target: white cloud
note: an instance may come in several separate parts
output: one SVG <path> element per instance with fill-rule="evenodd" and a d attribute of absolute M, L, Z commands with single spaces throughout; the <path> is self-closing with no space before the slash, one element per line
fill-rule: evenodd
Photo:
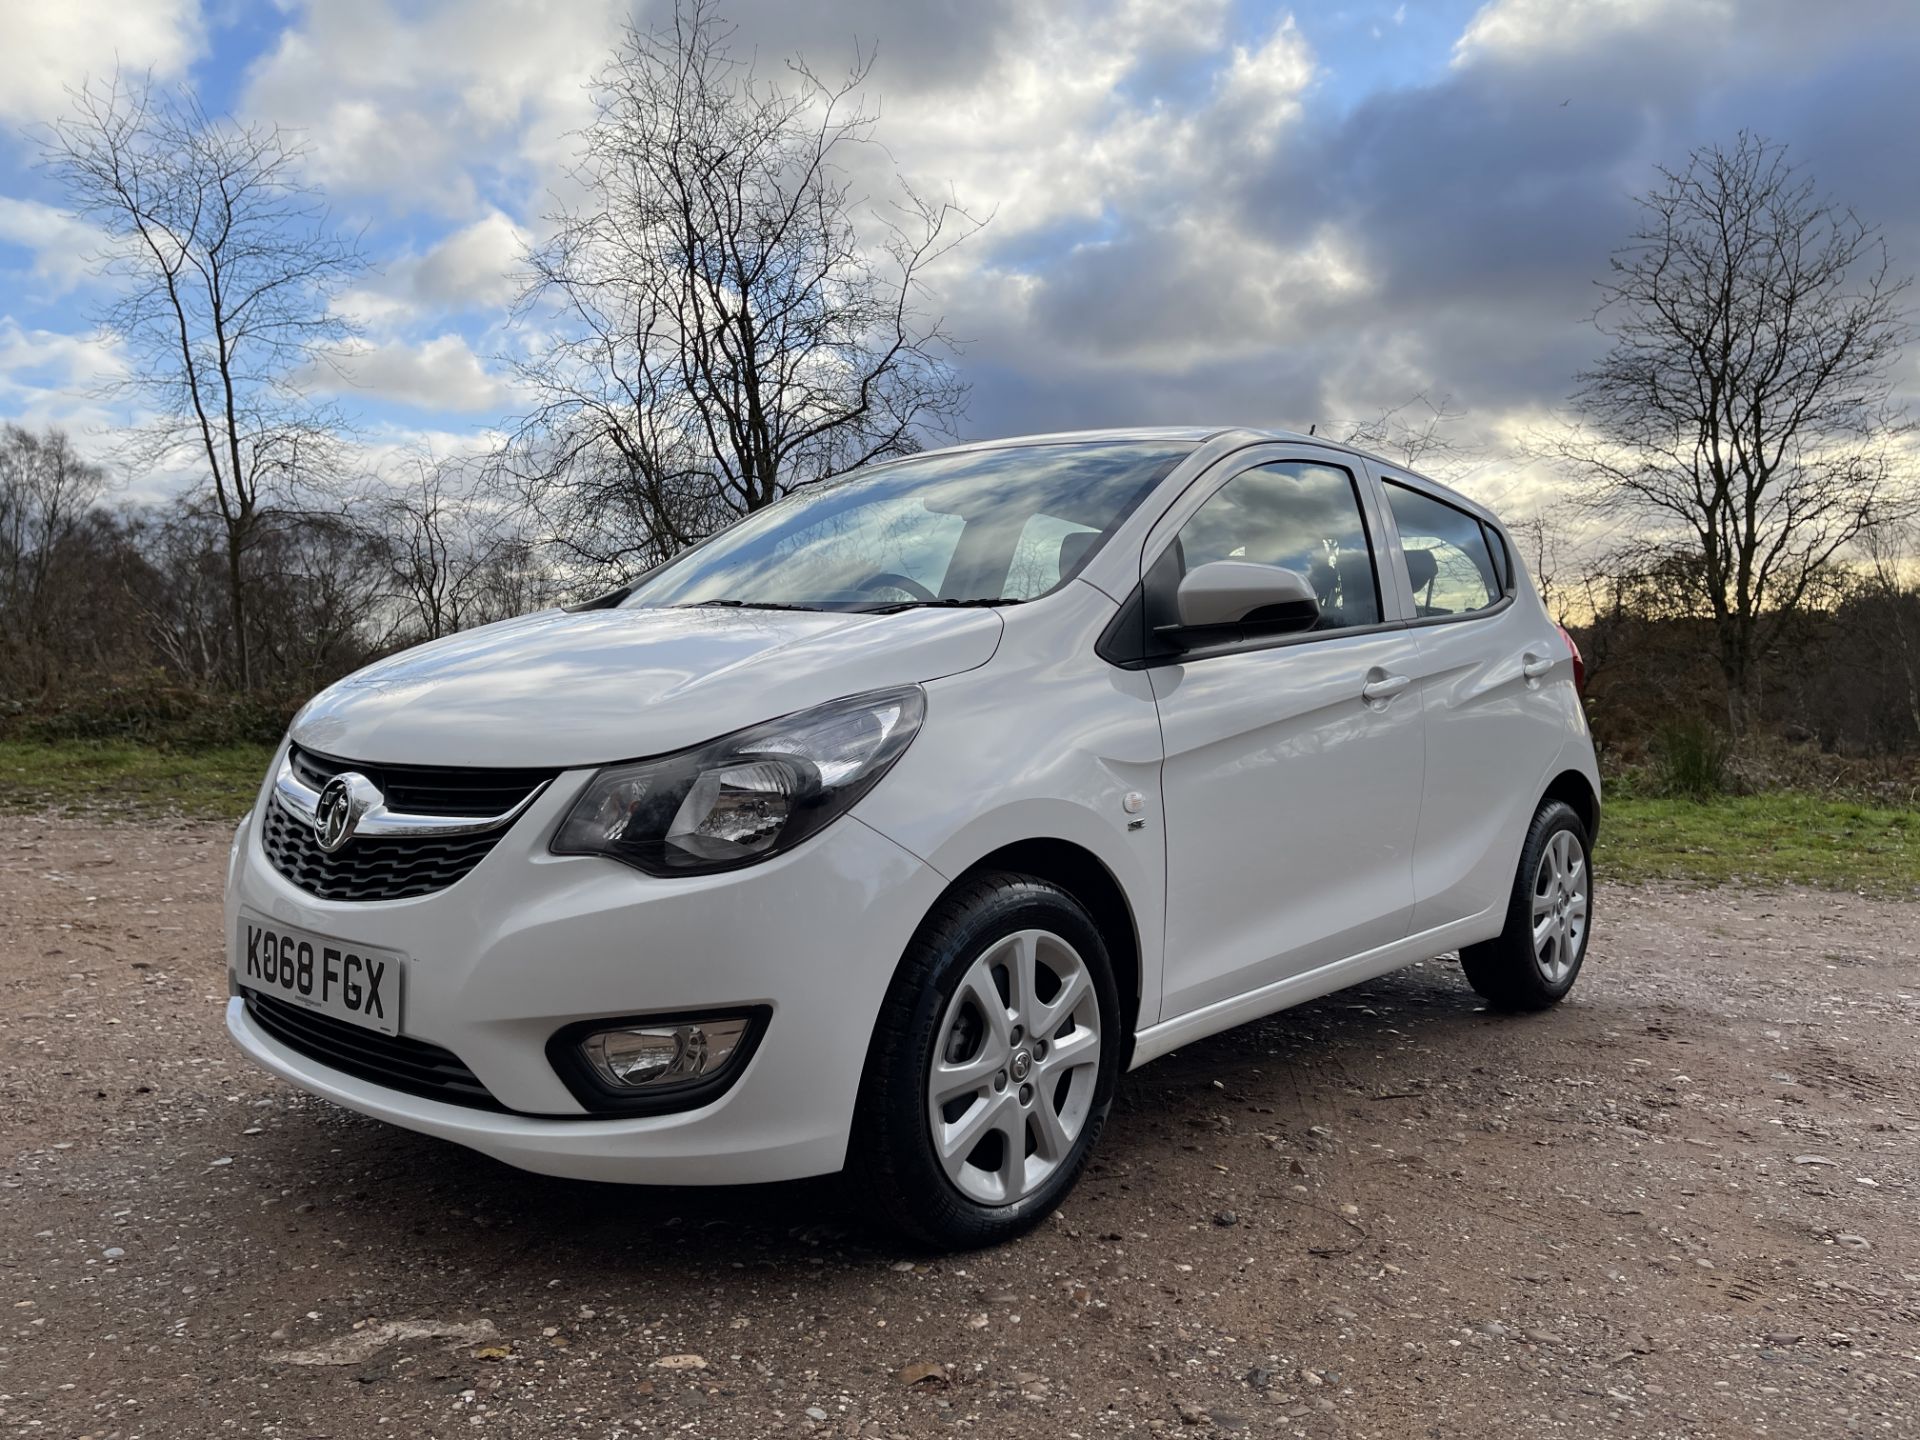
<path fill-rule="evenodd" d="M 1243 140 L 1262 150 L 1270 149 L 1287 125 L 1300 117 L 1302 96 L 1312 82 L 1316 71 L 1314 56 L 1289 15 L 1260 48 L 1237 47 L 1220 81 L 1218 103 L 1224 120 L 1235 126 Z"/>
<path fill-rule="evenodd" d="M 480 310 L 505 311 L 519 290 L 517 270 L 527 233 L 505 214 L 497 210 L 443 238 L 423 255 L 402 257 L 387 264 L 381 272 L 338 298 L 336 308 L 355 323 L 374 329 L 390 329 L 422 316 L 440 318 Z"/>
<path fill-rule="evenodd" d="M 23 327 L 11 316 L 0 317 L 0 390 L 33 386 L 74 391 L 92 389 L 123 377 L 128 367 L 116 340 L 99 334 L 79 335 Z"/>
<path fill-rule="evenodd" d="M 1091 221 L 1128 195 L 1178 182 L 1190 133 L 1181 108 L 1159 102 L 1148 87 L 1128 87 L 1154 66 L 1216 54 L 1224 44 L 1228 7 L 1222 0 L 1127 0 L 1119 5 L 1026 6 L 987 67 L 962 89 L 898 93 L 888 89 L 884 47 L 874 86 L 885 95 L 882 136 L 888 152 L 876 158 L 930 184 L 950 185 L 962 202 L 994 210 L 993 241 L 1071 220 Z"/>
<path fill-rule="evenodd" d="M 312 177 L 335 195 L 383 197 L 398 210 L 429 208 L 453 215 L 471 214 L 503 176 L 515 193 L 538 194 L 565 148 L 562 137 L 588 115 L 586 80 L 607 54 L 625 7 L 616 0 L 537 7 L 508 0 L 442 0 L 404 8 L 385 0 L 340 0 L 298 9 L 274 49 L 253 67 L 244 102 L 250 113 L 304 130 Z"/>
<path fill-rule="evenodd" d="M 313 392 L 345 395 L 354 394 L 428 410 L 460 413 L 497 412 L 510 398 L 510 388 L 489 372 L 462 336 L 449 333 L 417 343 L 396 340 L 379 343 L 362 341 L 351 344 L 336 356 L 306 366 L 295 381 Z"/>
<path fill-rule="evenodd" d="M 54 120 L 67 108 L 66 91 L 94 78 L 109 78 L 117 69 L 132 74 L 150 71 L 161 81 L 181 75 L 201 49 L 202 31 L 198 0 L 28 0 L 7 7 L 4 43 L 0 43 L 0 117 L 27 123 Z"/>
<path fill-rule="evenodd" d="M 1724 69 L 1750 69 L 1776 74 L 1784 64 L 1800 68 L 1851 44 L 1859 28 L 1883 27 L 1890 39 L 1914 16 L 1912 0 L 1852 0 L 1840 10 L 1799 0 L 1488 0 L 1473 16 L 1453 48 L 1456 69 L 1482 61 L 1516 64 L 1545 60 L 1595 61 L 1609 44 L 1624 40 L 1657 43 L 1687 57 L 1703 86 Z"/>
<path fill-rule="evenodd" d="M 498 205 L 530 224 L 576 150 L 572 134 L 590 117 L 589 81 L 610 56 L 628 6 L 616 0 L 537 8 L 510 0 L 434 1 L 408 8 L 389 0 L 340 0 L 299 9 L 271 52 L 253 67 L 245 97 L 249 112 L 304 130 L 313 178 L 337 196 L 378 196 L 398 209 L 429 209 L 461 217 Z M 1096 215 L 1105 196 L 1140 179 L 1157 143 L 1176 129 L 1176 108 L 1127 90 L 1128 82 L 1160 66 L 1224 50 L 1231 0 L 1076 0 L 1070 4 L 979 6 L 972 28 L 996 32 L 989 43 L 970 35 L 964 74 L 924 75 L 938 60 L 914 45 L 913 31 L 943 23 L 887 3 L 821 22 L 829 32 L 793 43 L 830 73 L 856 40 L 880 48 L 868 99 L 881 102 L 886 153 L 848 159 L 879 174 L 896 157 L 907 174 L 997 210 L 1001 233 L 1044 227 L 1065 215 Z M 1256 110 L 1262 95 L 1280 106 L 1296 97 L 1304 48 L 1285 23 L 1268 42 L 1241 55 L 1232 88 Z M 760 30 L 744 26 L 736 43 L 776 78 L 787 52 L 761 49 Z M 793 29 L 790 13 L 760 24 Z"/>
<path fill-rule="evenodd" d="M 449 308 L 468 308 L 506 304 L 515 295 L 518 283 L 514 273 L 527 237 L 524 231 L 503 213 L 496 211 L 447 237 L 422 258 L 413 274 L 413 289 L 424 303 Z"/>
<path fill-rule="evenodd" d="M 110 397 L 110 387 L 127 374 L 127 363 L 115 340 L 98 334 L 79 335 L 24 327 L 13 316 L 0 316 L 0 415 L 10 422 L 33 428 L 56 426 L 72 433 L 90 459 L 110 459 L 111 440 L 130 418 Z"/>
<path fill-rule="evenodd" d="M 1274 234 L 1249 223 L 1233 183 L 1288 146 L 1318 71 L 1313 51 L 1289 17 L 1245 43 L 1229 44 L 1225 9 L 1205 2 L 1155 6 L 1136 0 L 1111 16 L 1077 8 L 1014 44 L 959 104 L 889 106 L 885 139 L 909 173 L 957 174 L 960 196 L 998 205 L 990 230 L 939 276 L 955 332 L 969 338 L 968 360 L 1098 384 L 1096 377 L 1176 375 L 1206 364 L 1257 360 L 1319 309 L 1363 292 L 1371 283 L 1358 256 L 1336 233 Z"/>
<path fill-rule="evenodd" d="M 496 455 L 509 439 L 505 431 L 488 428 L 465 430 L 383 425 L 364 435 L 355 445 L 356 470 L 371 477 L 403 481 L 416 472 L 415 467 L 426 457 L 441 461 L 481 460 Z"/>
<path fill-rule="evenodd" d="M 1731 12 L 1727 0 L 1491 0 L 1473 16 L 1455 46 L 1454 63 L 1459 66 L 1479 59 L 1516 60 L 1551 54 L 1571 54 L 1621 33 L 1642 29 L 1652 23 L 1682 16 L 1696 23 L 1711 23 L 1717 30 Z"/>
<path fill-rule="evenodd" d="M 108 247 L 108 237 L 98 229 L 50 205 L 34 200 L 0 195 L 0 239 L 33 252 L 33 274 L 42 284 L 41 299 L 54 299 L 66 294 L 90 276 L 95 258 Z"/>

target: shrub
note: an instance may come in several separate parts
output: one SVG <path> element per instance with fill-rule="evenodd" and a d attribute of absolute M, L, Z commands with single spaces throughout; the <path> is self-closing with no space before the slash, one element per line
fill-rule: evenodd
<path fill-rule="evenodd" d="M 210 693 L 156 676 L 142 676 L 117 684 L 94 686 L 72 693 L 0 708 L 0 737 L 39 742 L 84 741 L 117 741 L 188 750 L 202 750 L 242 744 L 272 744 L 281 737 L 299 701 L 275 695 Z"/>
<path fill-rule="evenodd" d="M 1652 747 L 1655 790 L 1661 795 L 1703 801 L 1727 793 L 1732 746 L 1727 737 L 1706 722 L 1695 720 L 1668 721 L 1657 730 Z"/>

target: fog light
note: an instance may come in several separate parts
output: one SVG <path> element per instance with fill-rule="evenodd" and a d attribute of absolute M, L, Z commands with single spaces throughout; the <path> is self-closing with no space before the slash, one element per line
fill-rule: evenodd
<path fill-rule="evenodd" d="M 581 1053 L 597 1076 L 609 1086 L 622 1091 L 654 1090 L 694 1082 L 723 1071 L 747 1034 L 751 1021 L 746 1016 L 625 1027 L 592 1033 L 580 1043 Z"/>

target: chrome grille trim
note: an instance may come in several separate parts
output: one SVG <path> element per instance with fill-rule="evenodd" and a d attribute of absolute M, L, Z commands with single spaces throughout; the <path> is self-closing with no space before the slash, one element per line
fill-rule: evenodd
<path fill-rule="evenodd" d="M 261 843 L 265 856 L 285 879 L 307 893 L 330 901 L 373 902 L 418 898 L 445 890 L 471 872 L 553 780 L 557 771 L 364 765 L 294 747 L 284 756 L 262 816 Z M 313 821 L 314 802 L 328 778 L 352 770 L 372 780 L 386 796 L 402 798 L 405 809 L 376 808 L 362 816 L 353 837 L 332 853 L 320 847 Z"/>

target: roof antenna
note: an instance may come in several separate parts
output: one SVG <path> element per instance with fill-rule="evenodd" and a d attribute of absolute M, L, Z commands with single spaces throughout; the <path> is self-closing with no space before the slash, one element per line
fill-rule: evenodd
<path fill-rule="evenodd" d="M 1310 437 L 1315 434 L 1317 427 L 1317 421 L 1310 424 L 1308 433 Z"/>

